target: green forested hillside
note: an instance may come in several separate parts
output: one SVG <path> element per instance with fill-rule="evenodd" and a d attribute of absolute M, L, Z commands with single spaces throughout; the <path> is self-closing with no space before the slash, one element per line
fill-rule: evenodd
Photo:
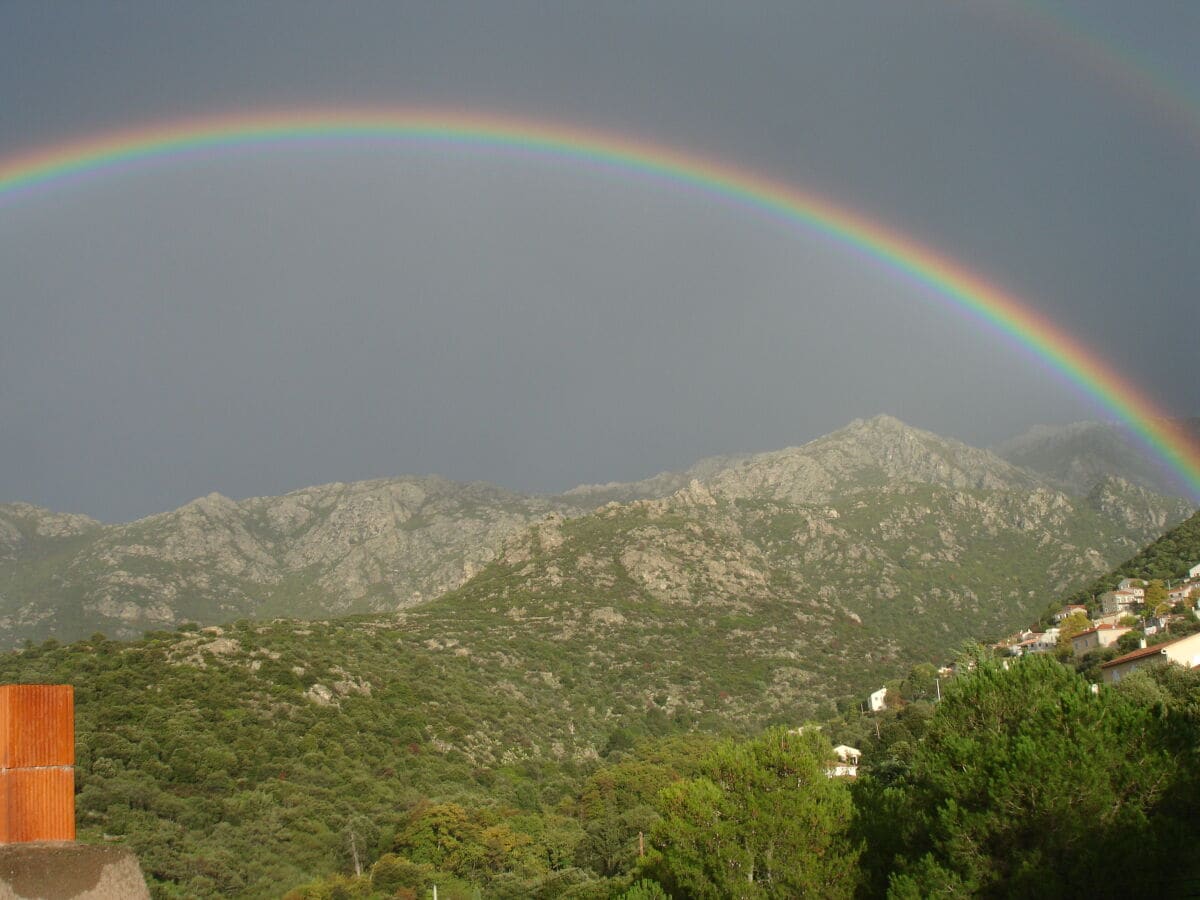
<path fill-rule="evenodd" d="M 77 687 L 80 837 L 123 842 L 139 852 L 157 897 L 275 896 L 314 879 L 343 877 L 382 859 L 391 897 L 438 876 L 447 896 L 611 896 L 641 875 L 680 885 L 693 876 L 635 865 L 634 839 L 668 817 L 659 793 L 675 780 L 693 776 L 716 735 L 750 738 L 766 728 L 829 719 L 921 660 L 944 660 L 967 639 L 1013 629 L 1177 520 L 1184 507 L 1119 481 L 1105 481 L 1085 497 L 1067 496 L 989 454 L 884 419 L 860 424 L 801 449 L 743 458 L 665 498 L 610 504 L 586 516 L 540 515 L 533 526 L 509 531 L 456 589 L 400 612 L 310 621 L 280 620 L 152 632 L 127 644 L 96 636 L 69 646 L 47 641 L 0 657 L 0 681 L 71 683 Z M 350 507 L 305 501 L 290 506 L 304 534 L 324 533 L 345 543 L 345 557 L 331 550 L 321 577 L 353 577 L 379 562 L 329 522 L 348 518 L 369 531 L 378 505 L 400 488 L 390 483 L 350 491 Z M 19 525 L 2 532 L 12 572 L 45 562 L 42 585 L 79 545 L 98 546 L 95 522 L 50 519 L 22 508 Z M 236 515 L 216 500 L 188 510 L 157 545 L 156 557 L 216 546 L 187 571 L 203 578 L 210 557 L 234 572 L 255 548 L 226 529 L 212 546 L 208 520 Z M 150 536 L 134 529 L 122 533 L 121 565 Z M 419 519 L 426 543 L 453 528 L 448 518 L 434 527 Z M 695 798 L 720 809 L 729 800 L 699 787 Z M 473 521 L 490 530 L 501 513 L 488 506 Z M 458 490 L 431 503 L 467 503 Z M 380 539 L 393 548 L 397 532 L 384 530 Z"/>
<path fill-rule="evenodd" d="M 821 714 L 919 660 L 943 658 L 964 640 L 1011 630 L 1037 614 L 1089 569 L 1119 555 L 1127 525 L 1110 517 L 1103 498 L 1074 502 L 1056 495 L 891 482 L 879 489 L 833 496 L 828 504 L 798 504 L 757 497 L 727 499 L 698 484 L 667 499 L 612 507 L 575 519 L 550 519 L 511 540 L 497 559 L 457 591 L 405 613 L 407 625 L 434 636 L 431 647 L 444 656 L 469 659 L 476 675 L 496 684 L 510 683 L 518 672 L 544 672 L 549 691 L 594 692 L 587 701 L 620 716 L 649 710 L 695 721 L 774 722 Z"/>
<path fill-rule="evenodd" d="M 712 504 L 699 493 L 675 502 L 611 508 L 598 516 L 550 520 L 511 542 L 495 562 L 455 593 L 397 617 L 241 624 L 157 633 L 127 644 L 99 637 L 65 647 L 51 642 L 0 657 L 0 681 L 46 681 L 76 684 L 79 746 L 79 820 L 83 840 L 121 839 L 140 853 L 158 896 L 266 896 L 386 853 L 422 804 L 458 804 L 479 834 L 506 821 L 543 849 L 518 878 L 498 857 L 478 878 L 515 878 L 512 896 L 550 876 L 588 883 L 628 862 L 633 825 L 654 818 L 625 804 L 571 812 L 595 767 L 629 752 L 640 739 L 699 733 L 752 734 L 771 724 L 827 718 L 921 657 L 900 643 L 911 631 L 864 606 L 852 616 L 853 594 L 809 592 L 784 565 L 772 564 L 799 532 L 853 569 L 864 562 L 842 543 L 825 514 L 776 504 Z M 934 631 L 940 653 L 956 645 L 986 615 Z M 958 591 L 984 550 L 960 558 Z"/>
<path fill-rule="evenodd" d="M 273 897 L 318 880 L 302 897 L 394 897 L 436 879 L 445 897 L 616 897 L 643 876 L 676 888 L 721 876 L 696 849 L 692 816 L 705 807 L 738 809 L 703 785 L 662 793 L 681 778 L 710 778 L 730 765 L 729 776 L 763 785 L 732 749 L 713 755 L 713 735 L 749 738 L 773 720 L 796 726 L 833 706 L 821 703 L 790 715 L 763 699 L 762 662 L 718 654 L 722 641 L 659 645 L 659 656 L 605 632 L 589 643 L 538 630 L 525 598 L 496 594 L 494 617 L 450 637 L 419 617 L 254 624 L 154 634 L 131 644 L 94 638 L 68 647 L 49 643 L 0 657 L 0 680 L 76 685 L 78 817 L 82 841 L 119 841 L 139 853 L 156 897 Z M 826 838 L 854 858 L 865 841 L 861 867 L 848 869 L 870 896 L 883 894 L 890 873 L 901 873 L 916 890 L 991 883 L 991 867 L 977 868 L 941 824 L 945 797 L 976 805 L 967 824 L 1000 860 L 1017 845 L 1036 866 L 1036 839 L 1063 816 L 1086 846 L 1111 840 L 1095 830 L 1095 799 L 1110 789 L 1122 791 L 1121 836 L 1143 855 L 1174 854 L 1190 832 L 1178 823 L 1197 782 L 1183 780 L 1200 737 L 1200 689 L 1194 679 L 1157 688 L 1133 678 L 1122 683 L 1121 696 L 1089 719 L 1086 684 L 1047 658 L 1028 684 L 1003 675 L 981 695 L 962 691 L 937 742 L 924 749 L 940 714 L 929 666 L 897 686 L 901 709 L 885 718 L 830 718 L 828 740 L 862 746 L 879 792 L 861 795 L 854 832 Z M 948 753 L 988 760 L 988 784 L 1032 806 L 1028 815 L 996 817 L 977 783 L 947 780 Z M 1010 775 L 1011 788 L 998 778 L 1040 742 L 1050 742 Z M 1061 737 L 1078 726 L 1091 737 L 1082 751 Z M 471 612 L 463 597 L 447 597 L 442 614 Z M 922 821 L 930 816 L 926 831 L 880 823 Z M 1086 855 L 1108 879 L 1107 854 Z M 651 849 L 639 865 L 636 847 L 640 831 Z M 998 742 L 972 751 L 971 732 Z M 732 824 L 724 839 L 740 847 L 741 826 Z M 935 853 L 936 869 L 919 861 Z M 507 627 L 521 621 L 526 637 Z"/>
<path fill-rule="evenodd" d="M 434 882 L 446 898 L 609 897 L 723 896 L 748 876 L 748 896 L 783 898 L 815 890 L 829 896 L 928 896 L 943 891 L 992 896 L 1047 896 L 1149 885 L 1173 895 L 1197 875 L 1187 849 L 1200 835 L 1190 814 L 1200 788 L 1194 773 L 1200 734 L 1200 681 L 1182 669 L 1128 679 L 1095 697 L 1080 677 L 1045 656 L 1004 671 L 979 657 L 977 672 L 944 682 L 936 705 L 919 672 L 907 680 L 888 716 L 841 719 L 796 737 L 781 729 L 719 743 L 667 715 L 611 720 L 593 710 L 530 708 L 511 685 L 476 685 L 396 626 L 361 620 L 316 625 L 237 626 L 221 634 L 159 634 L 126 646 L 98 639 L 71 647 L 45 646 L 5 657 L 0 679 L 76 683 L 78 735 L 77 798 L 81 840 L 120 842 L 138 852 L 156 897 L 202 897 L 389 898 L 422 896 Z M 866 775 L 852 791 L 821 776 L 832 742 L 850 740 L 865 750 Z M 474 730 L 497 730 L 508 750 L 489 765 L 443 737 Z M 545 753 L 541 744 L 552 734 L 577 740 Z M 1147 863 L 1145 871 L 1127 866 L 1127 851 Z M 1049 856 L 1060 860 L 1049 874 L 1042 863 Z"/>
<path fill-rule="evenodd" d="M 129 645 L 97 639 L 67 647 L 45 646 L 1 658 L 0 680 L 69 683 L 76 685 L 78 818 L 81 840 L 121 839 L 138 852 L 159 896 L 273 896 L 318 874 L 343 870 L 350 864 L 349 835 L 358 827 L 362 854 L 378 854 L 408 809 L 426 796 L 532 810 L 561 799 L 585 758 L 574 746 L 559 759 L 547 753 L 547 723 L 563 710 L 546 708 L 539 723 L 525 699 L 472 678 L 463 667 L 448 667 L 397 626 L 353 621 L 301 626 L 293 623 L 236 627 L 222 634 L 156 634 Z M 445 739 L 485 729 L 506 749 L 507 764 L 483 765 Z M 601 719 L 582 721 L 580 744 L 604 744 Z"/>
<path fill-rule="evenodd" d="M 1111 571 L 1071 594 L 1066 601 L 1072 603 L 1086 603 L 1106 591 L 1113 590 L 1119 581 L 1125 578 L 1177 580 L 1186 576 L 1190 568 L 1200 563 L 1200 511 L 1154 541 Z"/>

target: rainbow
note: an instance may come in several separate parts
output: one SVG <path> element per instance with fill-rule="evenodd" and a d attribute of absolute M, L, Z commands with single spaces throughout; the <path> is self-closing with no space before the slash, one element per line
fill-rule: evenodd
<path fill-rule="evenodd" d="M 990 23 L 1008 27 L 1032 43 L 1041 45 L 1053 56 L 1073 65 L 1089 77 L 1107 85 L 1120 94 L 1143 114 L 1150 114 L 1186 140 L 1194 150 L 1200 149 L 1200 108 L 1188 88 L 1171 76 L 1146 55 L 1110 40 L 1076 14 L 1068 15 L 1066 11 L 1039 0 L 1019 0 L 1011 3 L 970 4 L 969 10 Z"/>
<path fill-rule="evenodd" d="M 75 140 L 0 159 L 0 210 L 18 195 L 150 161 L 199 154 L 324 142 L 398 141 L 506 152 L 597 167 L 626 176 L 650 177 L 750 209 L 849 246 L 894 273 L 918 283 L 997 334 L 1029 350 L 1129 428 L 1135 437 L 1200 499 L 1200 449 L 1164 409 L 1096 353 L 1024 301 L 940 253 L 867 216 L 812 193 L 752 171 L 659 144 L 610 133 L 534 120 L 457 111 L 410 109 L 320 110 L 239 114 L 177 120 Z"/>

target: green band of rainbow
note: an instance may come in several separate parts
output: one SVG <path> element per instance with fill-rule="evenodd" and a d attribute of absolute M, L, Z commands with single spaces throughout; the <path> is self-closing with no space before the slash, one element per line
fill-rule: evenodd
<path fill-rule="evenodd" d="M 20 191 L 90 173 L 175 154 L 328 139 L 345 140 L 396 139 L 457 144 L 561 158 L 661 178 L 804 226 L 864 253 L 889 268 L 933 289 L 939 296 L 983 321 L 1000 335 L 1028 348 L 1122 422 L 1200 498 L 1200 449 L 1166 411 L 1096 354 L 1032 307 L 946 257 L 858 213 L 816 195 L 753 172 L 657 144 L 606 133 L 524 119 L 496 117 L 472 112 L 397 109 L 343 110 L 256 113 L 179 120 L 72 141 L 0 160 L 0 200 Z"/>

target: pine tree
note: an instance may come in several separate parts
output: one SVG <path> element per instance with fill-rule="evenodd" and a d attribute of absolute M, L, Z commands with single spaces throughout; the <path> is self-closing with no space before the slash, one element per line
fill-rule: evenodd
<path fill-rule="evenodd" d="M 846 832 L 851 814 L 851 799 L 844 783 L 825 774 L 834 757 L 827 740 L 814 730 L 798 734 L 776 727 L 752 742 L 723 745 L 707 759 L 700 776 L 669 787 L 659 796 L 663 819 L 651 836 L 655 851 L 647 868 L 673 894 L 699 898 L 744 897 L 851 896 L 856 885 L 858 849 L 847 841 Z"/>

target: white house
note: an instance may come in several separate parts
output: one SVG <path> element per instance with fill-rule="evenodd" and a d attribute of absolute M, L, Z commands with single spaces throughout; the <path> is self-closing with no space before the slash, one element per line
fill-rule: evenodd
<path fill-rule="evenodd" d="M 886 701 L 887 689 L 886 686 L 869 695 L 869 707 L 872 712 L 878 712 L 886 709 Z"/>
<path fill-rule="evenodd" d="M 1188 598 L 1195 586 L 1186 582 L 1179 586 L 1168 591 L 1168 601 L 1172 604 L 1177 604 Z"/>
<path fill-rule="evenodd" d="M 826 769 L 826 775 L 831 778 L 838 777 L 847 777 L 856 778 L 861 753 L 858 749 L 845 745 L 838 745 L 832 749 L 840 762 Z"/>
<path fill-rule="evenodd" d="M 1078 612 L 1087 615 L 1087 607 L 1082 605 L 1068 605 L 1063 607 L 1060 611 L 1056 612 L 1053 617 L 1055 622 L 1060 622 L 1064 619 Z"/>
<path fill-rule="evenodd" d="M 1114 683 L 1138 669 L 1151 665 L 1175 663 L 1191 669 L 1200 666 L 1200 632 L 1150 647 L 1137 650 L 1101 664 L 1103 678 L 1106 683 Z"/>
<path fill-rule="evenodd" d="M 1073 654 L 1078 657 L 1092 650 L 1113 645 L 1120 636 L 1130 631 L 1130 628 L 1111 624 L 1100 624 L 1071 638 Z"/>
<path fill-rule="evenodd" d="M 1013 656 L 1022 656 L 1028 654 L 1053 652 L 1057 647 L 1059 629 L 1055 628 L 1043 633 L 1032 632 L 1030 637 L 1010 647 L 1009 654 Z"/>
<path fill-rule="evenodd" d="M 1200 579 L 1200 564 L 1197 564 L 1190 569 L 1188 575 L 1190 580 Z"/>

